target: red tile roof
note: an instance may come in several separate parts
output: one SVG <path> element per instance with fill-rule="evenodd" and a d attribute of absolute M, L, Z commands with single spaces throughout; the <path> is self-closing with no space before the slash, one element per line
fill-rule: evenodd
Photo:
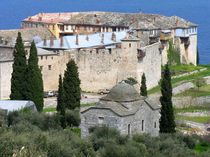
<path fill-rule="evenodd" d="M 37 22 L 48 23 L 52 23 L 65 22 L 69 20 L 74 16 L 80 13 L 78 12 L 73 12 L 69 13 L 40 13 L 33 16 L 27 18 L 22 21 L 32 21 Z"/>

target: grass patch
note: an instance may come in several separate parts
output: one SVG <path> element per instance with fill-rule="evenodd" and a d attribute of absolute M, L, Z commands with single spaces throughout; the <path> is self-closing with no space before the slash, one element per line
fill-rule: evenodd
<path fill-rule="evenodd" d="M 170 71 L 172 72 L 173 76 L 175 75 L 179 75 L 184 73 L 191 72 L 197 70 L 199 70 L 203 68 L 202 66 L 188 65 L 184 64 L 180 64 L 180 65 L 173 66 L 169 66 Z"/>
<path fill-rule="evenodd" d="M 152 94 L 159 92 L 160 92 L 160 86 L 159 85 L 147 91 L 149 95 Z"/>
<path fill-rule="evenodd" d="M 210 144 L 209 144 L 206 142 L 200 142 L 202 143 L 198 143 L 195 148 L 194 150 L 197 152 L 206 152 L 209 148 L 210 150 Z"/>
<path fill-rule="evenodd" d="M 186 108 L 174 108 L 174 112 L 175 114 L 178 113 L 195 112 L 202 111 L 210 111 L 210 106 L 207 104 L 205 104 L 201 106 L 193 106 Z"/>
<path fill-rule="evenodd" d="M 206 68 L 208 69 L 203 71 L 190 75 L 181 77 L 179 78 L 175 78 L 171 80 L 172 84 L 182 81 L 188 82 L 196 78 L 201 77 L 210 76 L 210 65 L 202 65 L 201 67 Z"/>
<path fill-rule="evenodd" d="M 191 75 L 185 76 L 179 78 L 175 78 L 171 80 L 172 86 L 173 87 L 175 87 L 179 85 L 180 84 L 176 84 L 180 82 L 181 82 L 180 85 L 184 83 L 189 82 L 193 80 L 198 77 L 201 77 L 210 76 L 210 65 L 200 65 L 199 67 L 200 69 L 205 68 L 207 68 L 207 70 L 202 71 Z M 148 95 L 153 94 L 159 92 L 160 92 L 160 87 L 159 85 L 149 90 L 148 91 Z M 176 70 L 176 68 L 179 69 L 179 66 L 183 66 L 182 65 L 178 65 L 173 67 L 175 68 Z M 184 66 L 194 67 L 192 66 L 196 67 L 197 66 L 191 65 L 186 65 Z M 174 66 L 172 66 L 170 66 L 172 67 Z"/>
<path fill-rule="evenodd" d="M 90 103 L 86 104 L 81 104 L 81 108 L 82 107 L 94 106 L 98 103 Z"/>
<path fill-rule="evenodd" d="M 191 121 L 199 123 L 206 124 L 210 122 L 210 116 L 204 117 L 193 117 L 180 115 L 176 115 L 176 118 L 179 119 Z"/>
<path fill-rule="evenodd" d="M 198 97 L 206 96 L 210 96 L 210 85 L 207 85 L 200 87 L 198 91 L 198 88 L 190 88 L 190 89 L 178 94 L 174 95 L 174 96 L 178 97 L 187 96 L 192 96 L 193 98 Z"/>
<path fill-rule="evenodd" d="M 43 112 L 55 112 L 56 110 L 56 108 L 45 108 L 44 107 Z"/>

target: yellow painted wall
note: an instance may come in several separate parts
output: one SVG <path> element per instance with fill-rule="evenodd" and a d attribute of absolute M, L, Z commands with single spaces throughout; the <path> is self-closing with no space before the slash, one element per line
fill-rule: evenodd
<path fill-rule="evenodd" d="M 59 40 L 59 32 L 60 32 L 57 22 L 56 24 L 46 24 L 49 26 L 47 28 L 53 33 L 57 40 L 58 38 Z M 53 25 L 54 25 L 54 29 L 53 30 Z"/>

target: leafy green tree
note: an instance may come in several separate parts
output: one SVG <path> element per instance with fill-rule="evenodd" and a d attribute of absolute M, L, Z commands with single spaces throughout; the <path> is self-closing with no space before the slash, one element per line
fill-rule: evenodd
<path fill-rule="evenodd" d="M 37 50 L 34 42 L 32 42 L 30 50 L 30 57 L 29 55 L 28 65 L 26 71 L 26 98 L 34 102 L 38 111 L 42 111 L 43 109 L 43 103 L 44 105 L 43 97 L 44 99 L 43 90 L 43 83 L 41 71 L 38 66 L 38 61 Z"/>
<path fill-rule="evenodd" d="M 169 65 L 173 65 L 180 64 L 180 58 L 178 50 L 175 50 L 175 49 L 171 40 L 169 42 L 169 49 L 167 50 L 168 56 L 168 63 Z"/>
<path fill-rule="evenodd" d="M 127 78 L 127 80 L 126 78 L 125 83 L 132 85 L 134 85 L 138 83 L 139 82 L 135 81 L 137 80 L 131 77 Z"/>
<path fill-rule="evenodd" d="M 194 85 L 198 88 L 198 90 L 199 92 L 199 88 L 205 85 L 206 83 L 206 79 L 202 77 L 199 77 L 193 80 Z"/>
<path fill-rule="evenodd" d="M 64 129 L 66 127 L 66 123 L 65 108 L 64 97 L 63 82 L 62 77 L 63 76 L 59 75 L 59 83 L 58 94 L 57 101 L 57 105 L 56 109 L 57 111 L 61 116 L 61 124 Z"/>
<path fill-rule="evenodd" d="M 161 83 L 161 90 L 162 96 L 160 98 L 161 106 L 161 110 L 160 127 L 160 132 L 163 133 L 174 133 L 175 131 L 175 120 L 172 103 L 172 93 L 171 76 L 170 71 L 167 63 L 164 70 L 164 75 L 162 80 Z"/>
<path fill-rule="evenodd" d="M 11 90 L 10 99 L 13 100 L 24 100 L 26 99 L 25 94 L 25 74 L 27 65 L 26 64 L 26 56 L 24 46 L 22 40 L 21 34 L 22 33 L 18 32 L 18 38 L 17 36 L 15 47 L 13 53 L 14 58 L 13 69 L 11 81 Z"/>
<path fill-rule="evenodd" d="M 140 94 L 143 96 L 146 96 L 147 98 L 147 92 L 146 79 L 144 72 L 141 79 L 141 80 Z"/>
<path fill-rule="evenodd" d="M 64 74 L 63 86 L 64 88 L 64 97 L 65 95 L 64 101 L 66 108 L 70 109 L 71 110 L 77 108 L 77 107 L 80 108 L 81 93 L 80 86 L 80 81 L 79 77 L 78 68 L 74 60 L 70 60 L 67 64 L 67 68 Z"/>

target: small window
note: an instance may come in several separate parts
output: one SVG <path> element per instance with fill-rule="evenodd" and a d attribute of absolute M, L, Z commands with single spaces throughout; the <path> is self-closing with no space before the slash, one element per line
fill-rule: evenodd
<path fill-rule="evenodd" d="M 97 48 L 96 53 L 97 54 L 99 54 L 99 50 Z"/>
<path fill-rule="evenodd" d="M 131 43 L 129 43 L 129 49 L 131 47 Z"/>
<path fill-rule="evenodd" d="M 104 120 L 104 117 L 98 117 L 98 122 L 99 124 L 103 124 Z"/>
<path fill-rule="evenodd" d="M 43 70 L 43 66 L 40 66 L 40 70 L 42 71 Z"/>
<path fill-rule="evenodd" d="M 156 122 L 154 122 L 154 128 L 158 127 L 157 126 Z"/>
<path fill-rule="evenodd" d="M 26 54 L 27 56 L 28 54 L 28 50 L 25 50 Z"/>
<path fill-rule="evenodd" d="M 92 51 L 90 51 L 90 54 L 92 54 Z"/>
<path fill-rule="evenodd" d="M 69 26 L 67 24 L 66 29 L 67 31 Z"/>
<path fill-rule="evenodd" d="M 51 70 L 51 65 L 48 65 L 48 70 Z"/>
<path fill-rule="evenodd" d="M 41 56 L 41 61 L 43 58 L 43 56 Z"/>
<path fill-rule="evenodd" d="M 46 55 L 46 59 L 47 61 L 47 57 Z"/>
<path fill-rule="evenodd" d="M 53 60 L 53 57 L 50 58 Z"/>
<path fill-rule="evenodd" d="M 142 131 L 144 131 L 144 120 L 142 120 Z"/>
<path fill-rule="evenodd" d="M 52 29 L 55 30 L 55 25 L 54 26 L 53 24 Z"/>
<path fill-rule="evenodd" d="M 128 135 L 132 134 L 131 133 L 131 127 L 129 123 L 128 125 Z"/>
<path fill-rule="evenodd" d="M 112 54 L 112 49 L 109 49 L 109 54 Z"/>

